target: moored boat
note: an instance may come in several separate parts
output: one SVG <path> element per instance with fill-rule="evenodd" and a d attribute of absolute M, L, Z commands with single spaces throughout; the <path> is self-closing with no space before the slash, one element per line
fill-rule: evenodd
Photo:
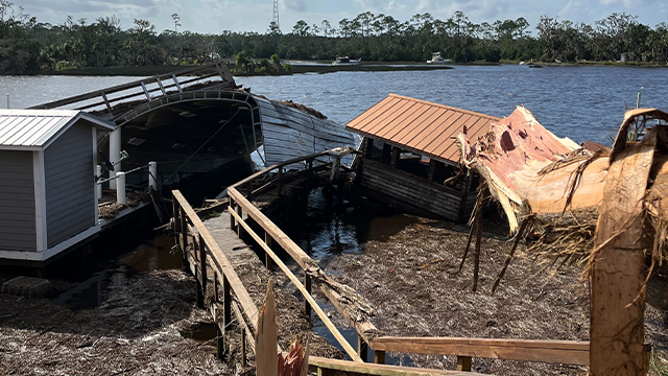
<path fill-rule="evenodd" d="M 351 59 L 347 56 L 342 56 L 344 57 L 336 57 L 336 60 L 332 62 L 333 67 L 334 66 L 355 66 L 360 65 L 360 63 L 361 59 Z"/>

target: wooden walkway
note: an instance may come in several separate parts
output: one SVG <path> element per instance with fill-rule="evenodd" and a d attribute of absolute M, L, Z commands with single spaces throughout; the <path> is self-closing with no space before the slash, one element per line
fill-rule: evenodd
<path fill-rule="evenodd" d="M 220 216 L 207 219 L 203 223 L 209 232 L 231 264 L 235 267 L 248 262 L 249 258 L 253 257 L 258 258 L 255 254 L 244 241 L 239 238 L 237 233 L 231 229 L 231 215 L 225 210 Z"/>

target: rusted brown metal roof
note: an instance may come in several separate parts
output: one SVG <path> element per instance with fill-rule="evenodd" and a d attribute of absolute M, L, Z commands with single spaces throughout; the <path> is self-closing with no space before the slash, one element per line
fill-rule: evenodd
<path fill-rule="evenodd" d="M 347 130 L 366 136 L 383 141 L 413 152 L 440 160 L 457 163 L 461 157 L 456 141 L 456 136 L 461 132 L 465 133 L 470 140 L 475 140 L 488 132 L 490 123 L 501 119 L 492 116 L 476 113 L 443 105 L 394 94 L 390 95 L 350 122 L 346 126 Z"/>

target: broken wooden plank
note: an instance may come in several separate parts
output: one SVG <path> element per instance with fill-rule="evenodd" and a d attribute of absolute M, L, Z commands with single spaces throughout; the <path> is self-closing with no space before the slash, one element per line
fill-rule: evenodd
<path fill-rule="evenodd" d="M 445 370 L 427 369 L 368 363 L 360 363 L 342 360 L 317 357 L 310 356 L 309 361 L 310 368 L 312 372 L 316 369 L 321 370 L 323 375 L 352 376 L 364 375 L 385 376 L 431 376 L 436 375 L 459 376 L 484 376 L 478 373 Z"/>
<path fill-rule="evenodd" d="M 579 365 L 589 365 L 589 342 L 569 341 L 534 340 L 516 340 L 443 337 L 377 337 L 372 340 L 370 344 L 375 351 L 391 351 L 403 353 L 408 353 L 438 355 L 451 355 L 498 359 L 529 361 L 551 363 L 561 363 Z"/>

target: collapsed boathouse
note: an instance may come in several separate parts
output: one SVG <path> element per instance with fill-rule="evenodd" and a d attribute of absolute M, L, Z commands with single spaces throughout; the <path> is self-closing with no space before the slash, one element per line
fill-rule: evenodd
<path fill-rule="evenodd" d="M 80 111 L 8 110 L 0 110 L 0 202 L 0 258 L 18 260 L 43 261 L 88 238 L 99 232 L 97 185 L 95 180 L 97 159 L 97 132 L 114 130 L 114 124 Z"/>
<path fill-rule="evenodd" d="M 473 140 L 488 133 L 490 123 L 501 119 L 490 116 L 394 94 L 390 95 L 347 124 L 347 129 L 363 137 L 355 187 L 358 192 L 410 213 L 422 216 L 441 218 L 454 221 L 467 221 L 476 201 L 476 191 L 479 179 L 478 175 L 464 173 L 459 162 L 460 151 L 455 139 L 461 131 Z"/>

